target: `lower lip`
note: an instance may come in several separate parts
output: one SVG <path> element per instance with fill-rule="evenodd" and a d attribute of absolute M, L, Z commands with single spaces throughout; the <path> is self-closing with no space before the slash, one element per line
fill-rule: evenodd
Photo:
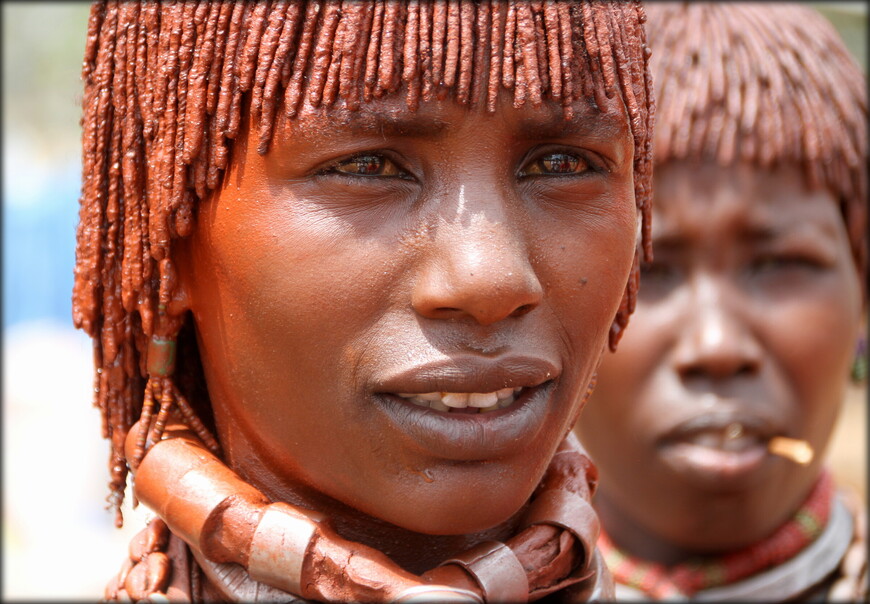
<path fill-rule="evenodd" d="M 551 380 L 533 388 L 524 389 L 512 405 L 506 408 L 482 413 L 457 413 L 443 412 L 416 405 L 393 394 L 378 394 L 374 396 L 375 406 L 385 414 L 389 422 L 410 441 L 412 446 L 436 457 L 457 461 L 481 461 L 499 457 L 520 451 L 533 441 L 543 426 L 555 395 L 555 382 Z"/>
<path fill-rule="evenodd" d="M 683 442 L 672 442 L 663 447 L 662 456 L 666 464 L 686 479 L 709 489 L 719 491 L 738 489 L 748 487 L 761 477 L 760 471 L 768 454 L 765 446 L 759 443 L 737 451 L 729 451 Z"/>

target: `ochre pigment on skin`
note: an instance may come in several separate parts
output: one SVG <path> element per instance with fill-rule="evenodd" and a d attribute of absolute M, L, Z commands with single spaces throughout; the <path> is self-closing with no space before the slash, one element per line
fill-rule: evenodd
<path fill-rule="evenodd" d="M 536 8 L 526 2 L 464 3 L 355 3 L 325 2 L 248 3 L 212 2 L 93 4 L 83 63 L 83 179 L 73 298 L 73 323 L 94 337 L 96 406 L 102 411 L 104 437 L 112 439 L 111 474 L 112 505 L 119 510 L 127 477 L 122 440 L 139 415 L 158 416 L 142 398 L 169 409 L 177 407 L 205 442 L 215 442 L 186 399 L 173 389 L 170 377 L 146 389 L 143 362 L 150 337 L 175 338 L 184 319 L 168 311 L 176 291 L 171 242 L 192 232 L 197 203 L 220 185 L 249 98 L 251 127 L 258 130 L 260 154 L 267 152 L 278 108 L 292 118 L 305 100 L 313 106 L 331 106 L 341 100 L 352 111 L 362 103 L 404 90 L 410 110 L 422 102 L 453 95 L 457 103 L 495 112 L 495 100 L 504 90 L 513 95 L 513 107 L 538 106 L 544 98 L 558 102 L 570 120 L 573 100 L 588 99 L 602 108 L 615 93 L 623 97 L 634 141 L 635 197 L 642 219 L 642 252 L 649 259 L 651 141 L 653 115 L 652 84 L 643 67 L 649 56 L 642 24 L 646 18 L 638 3 L 548 3 Z M 614 348 L 634 308 L 639 275 L 636 260 L 609 338 Z"/>

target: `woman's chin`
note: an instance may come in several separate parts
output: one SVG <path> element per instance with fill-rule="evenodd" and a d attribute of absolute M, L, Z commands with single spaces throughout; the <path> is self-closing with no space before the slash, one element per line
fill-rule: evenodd
<path fill-rule="evenodd" d="M 528 497 L 497 497 L 483 496 L 479 490 L 476 497 L 464 497 L 448 500 L 444 498 L 428 498 L 410 506 L 395 510 L 385 510 L 382 504 L 378 511 L 378 515 L 381 519 L 407 530 L 428 535 L 470 535 L 494 529 L 509 521 L 521 511 Z"/>

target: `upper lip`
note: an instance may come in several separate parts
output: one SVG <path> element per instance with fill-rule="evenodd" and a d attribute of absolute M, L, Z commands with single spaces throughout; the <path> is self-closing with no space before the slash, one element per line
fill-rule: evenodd
<path fill-rule="evenodd" d="M 731 425 L 738 423 L 742 426 L 744 433 L 752 434 L 760 440 L 765 441 L 784 432 L 772 420 L 756 413 L 750 413 L 739 411 L 721 411 L 701 414 L 688 419 L 678 424 L 663 435 L 661 440 L 667 442 L 683 440 L 701 432 L 718 431 L 723 431 Z"/>
<path fill-rule="evenodd" d="M 472 355 L 458 355 L 412 367 L 403 369 L 390 373 L 375 381 L 374 391 L 384 393 L 473 392 L 483 393 L 492 392 L 509 387 L 534 387 L 558 377 L 560 370 L 556 364 L 543 358 L 517 355 L 496 357 L 483 357 Z"/>

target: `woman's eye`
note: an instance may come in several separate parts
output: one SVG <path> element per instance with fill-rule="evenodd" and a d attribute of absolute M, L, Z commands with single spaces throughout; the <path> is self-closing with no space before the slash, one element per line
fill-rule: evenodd
<path fill-rule="evenodd" d="M 675 266 L 665 262 L 658 262 L 654 261 L 649 263 L 645 262 L 641 263 L 640 269 L 641 275 L 641 282 L 645 284 L 656 284 L 657 287 L 669 287 L 676 283 L 680 277 L 680 270 Z"/>
<path fill-rule="evenodd" d="M 758 257 L 751 263 L 751 271 L 756 274 L 777 271 L 800 269 L 805 270 L 817 270 L 822 268 L 822 264 L 816 260 L 808 257 L 793 255 L 770 255 Z"/>
<path fill-rule="evenodd" d="M 652 278 L 663 279 L 670 277 L 672 277 L 675 271 L 670 265 L 662 262 L 642 262 L 640 266 L 642 277 L 652 279 Z"/>
<path fill-rule="evenodd" d="M 683 274 L 678 266 L 670 262 L 654 261 L 650 263 L 642 262 L 640 268 L 640 283 L 639 296 L 647 301 L 652 302 L 665 297 L 681 283 Z"/>
<path fill-rule="evenodd" d="M 547 153 L 528 164 L 520 171 L 520 176 L 541 175 L 566 175 L 583 173 L 591 169 L 590 163 L 583 158 L 577 155 L 563 152 Z"/>
<path fill-rule="evenodd" d="M 392 176 L 405 178 L 409 175 L 402 170 L 393 161 L 382 155 L 370 154 L 356 156 L 342 161 L 336 164 L 326 172 L 335 172 L 357 176 L 366 176 L 385 177 Z"/>

